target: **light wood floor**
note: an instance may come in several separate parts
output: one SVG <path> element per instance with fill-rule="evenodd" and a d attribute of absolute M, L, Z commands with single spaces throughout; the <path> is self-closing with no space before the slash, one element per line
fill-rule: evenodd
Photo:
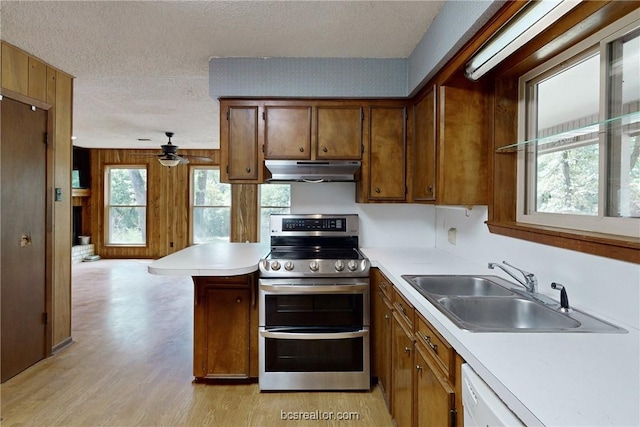
<path fill-rule="evenodd" d="M 102 260 L 73 266 L 73 344 L 58 354 L 35 365 L 0 386 L 0 414 L 2 426 L 199 426 L 204 425 L 227 426 L 391 426 L 392 422 L 379 389 L 375 388 L 370 392 L 314 392 L 260 393 L 257 384 L 241 385 L 214 385 L 192 383 L 193 285 L 190 278 L 155 276 L 147 273 L 147 262 L 135 260 Z M 333 413 L 333 421 L 295 421 L 282 419 L 282 412 L 304 412 L 308 415 Z M 338 413 L 357 413 L 353 421 L 337 420 Z"/>

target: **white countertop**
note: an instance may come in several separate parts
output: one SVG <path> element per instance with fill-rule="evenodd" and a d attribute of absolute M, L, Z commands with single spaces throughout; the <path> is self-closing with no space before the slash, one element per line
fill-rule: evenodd
<path fill-rule="evenodd" d="M 455 349 L 525 424 L 555 426 L 606 426 L 640 426 L 640 339 L 638 331 L 609 319 L 605 319 L 630 331 L 626 334 L 554 333 L 475 333 L 461 330 L 402 278 L 403 274 L 479 274 L 504 276 L 484 266 L 477 265 L 437 249 L 427 248 L 366 248 L 362 250 L 376 267 L 380 269 L 427 320 L 433 324 Z"/>
<path fill-rule="evenodd" d="M 212 243 L 191 246 L 152 262 L 148 267 L 149 273 L 159 275 L 188 276 L 233 276 L 247 274 L 257 271 L 259 260 L 269 252 L 269 245 L 257 243 Z"/>
<path fill-rule="evenodd" d="M 378 267 L 423 316 L 429 321 L 525 424 L 555 426 L 640 426 L 640 338 L 638 330 L 621 325 L 630 332 L 626 334 L 553 333 L 473 333 L 459 329 L 400 276 L 407 274 L 472 274 L 503 275 L 440 250 L 431 248 L 362 248 L 374 267 Z M 247 274 L 257 270 L 259 261 L 269 250 L 268 245 L 252 243 L 198 244 L 152 262 L 147 269 L 150 273 L 159 275 L 226 276 Z"/>

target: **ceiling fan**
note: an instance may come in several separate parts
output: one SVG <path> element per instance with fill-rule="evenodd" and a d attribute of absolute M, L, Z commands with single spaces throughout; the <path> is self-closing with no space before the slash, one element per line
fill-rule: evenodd
<path fill-rule="evenodd" d="M 171 139 L 175 133 L 166 131 L 165 134 L 168 138 L 168 143 L 161 145 L 162 153 L 157 155 L 158 161 L 164 166 L 168 167 L 172 167 L 176 166 L 181 163 L 185 164 L 189 163 L 189 159 L 196 159 L 201 161 L 210 162 L 213 160 L 208 157 L 188 155 L 177 155 L 178 146 L 172 144 Z"/>

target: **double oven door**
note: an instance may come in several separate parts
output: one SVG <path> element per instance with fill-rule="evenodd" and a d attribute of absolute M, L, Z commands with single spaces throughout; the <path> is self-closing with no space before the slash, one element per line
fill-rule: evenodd
<path fill-rule="evenodd" d="M 259 382 L 261 390 L 365 390 L 370 388 L 369 321 L 369 278 L 319 278 L 315 279 L 259 279 Z"/>

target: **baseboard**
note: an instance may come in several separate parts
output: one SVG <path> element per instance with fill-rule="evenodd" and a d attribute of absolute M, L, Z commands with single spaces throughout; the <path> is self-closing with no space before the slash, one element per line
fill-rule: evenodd
<path fill-rule="evenodd" d="M 61 351 L 65 349 L 72 344 L 73 344 L 73 340 L 72 337 L 68 337 L 68 338 L 59 343 L 52 348 L 52 355 L 54 355 Z"/>

